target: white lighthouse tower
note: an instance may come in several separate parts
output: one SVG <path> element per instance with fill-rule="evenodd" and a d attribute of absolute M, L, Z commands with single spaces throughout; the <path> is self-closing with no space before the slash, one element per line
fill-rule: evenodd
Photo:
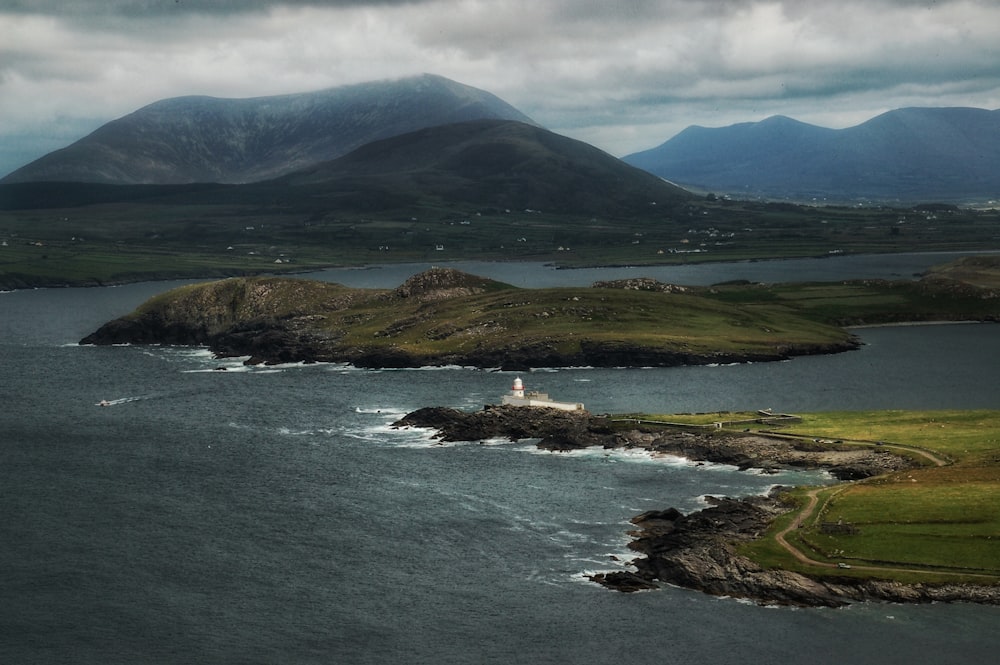
<path fill-rule="evenodd" d="M 524 398 L 525 394 L 522 379 L 519 377 L 514 380 L 513 385 L 511 391 L 511 396 L 517 398 Z"/>

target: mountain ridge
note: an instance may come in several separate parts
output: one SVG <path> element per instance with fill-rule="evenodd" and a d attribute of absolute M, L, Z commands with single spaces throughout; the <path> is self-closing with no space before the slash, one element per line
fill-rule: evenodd
<path fill-rule="evenodd" d="M 646 215 L 661 205 L 660 213 L 693 197 L 690 193 L 583 142 L 559 135 L 532 124 L 509 120 L 484 119 L 434 126 L 368 143 L 343 156 L 272 179 L 243 184 L 198 183 L 166 185 L 123 185 L 47 182 L 0 184 L 0 210 L 63 207 L 126 202 L 161 205 L 219 205 L 272 206 L 277 200 L 285 210 L 297 210 L 303 214 L 380 213 L 403 217 L 424 216 L 429 211 L 460 207 L 623 217 Z"/>
<path fill-rule="evenodd" d="M 426 127 L 482 118 L 509 119 L 534 124 L 531 119 L 493 94 L 432 74 L 342 86 L 318 91 L 275 96 L 229 99 L 205 96 L 174 97 L 152 103 L 105 125 L 70 145 L 39 158 L 0 179 L 3 184 L 38 181 L 87 182 L 106 184 L 186 184 L 195 182 L 244 183 L 270 179 L 322 161 L 334 159 L 366 143 Z"/>
<path fill-rule="evenodd" d="M 745 197 L 796 200 L 811 199 L 905 201 L 995 199 L 1000 189 L 1000 111 L 961 107 L 908 107 L 886 112 L 856 126 L 843 129 L 830 129 L 779 116 L 712 129 L 692 125 L 657 147 L 625 156 L 622 160 L 686 187 Z"/>

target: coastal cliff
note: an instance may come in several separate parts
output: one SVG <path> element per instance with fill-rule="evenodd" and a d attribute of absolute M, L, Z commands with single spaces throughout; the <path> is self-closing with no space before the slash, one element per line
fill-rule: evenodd
<path fill-rule="evenodd" d="M 685 515 L 674 509 L 648 511 L 633 517 L 630 548 L 641 555 L 629 563 L 633 569 L 594 574 L 590 579 L 608 588 L 628 592 L 657 588 L 661 584 L 671 584 L 720 596 L 743 598 L 766 604 L 837 607 L 859 601 L 912 602 L 970 602 L 1000 604 L 1000 586 L 961 584 L 905 584 L 894 581 L 834 574 L 816 578 L 792 571 L 766 568 L 739 553 L 739 545 L 761 537 L 776 518 L 794 507 L 782 498 L 783 488 L 776 488 L 768 497 L 710 498 L 710 507 Z M 467 412 L 437 406 L 420 409 L 395 422 L 394 427 L 431 427 L 441 441 L 473 441 L 491 438 L 536 439 L 540 448 L 557 451 L 593 446 L 639 448 L 658 454 L 680 455 L 692 460 L 731 464 L 743 469 L 822 468 L 841 480 L 858 480 L 913 467 L 914 462 L 883 448 L 867 449 L 805 439 L 716 430 L 693 430 L 653 425 L 581 412 L 561 412 L 553 409 L 488 406 L 478 412 Z"/>

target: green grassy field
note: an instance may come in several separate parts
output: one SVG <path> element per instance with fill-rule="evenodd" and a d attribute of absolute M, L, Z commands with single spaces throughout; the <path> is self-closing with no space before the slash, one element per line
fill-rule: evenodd
<path fill-rule="evenodd" d="M 783 427 L 782 432 L 864 445 L 899 444 L 928 451 L 947 463 L 941 467 L 926 461 L 922 467 L 858 482 L 830 487 L 820 493 L 820 508 L 799 528 L 790 533 L 787 540 L 814 560 L 829 563 L 845 563 L 852 568 L 821 568 L 802 564 L 777 545 L 772 536 L 788 524 L 794 515 L 785 515 L 773 525 L 767 537 L 745 547 L 745 553 L 767 566 L 798 570 L 813 575 L 875 577 L 907 581 L 1000 583 L 1000 410 L 969 411 L 888 411 L 803 414 L 801 422 Z M 803 505 L 806 491 L 800 488 L 789 493 L 787 501 Z M 853 527 L 846 530 L 825 526 L 834 523 Z"/>
<path fill-rule="evenodd" d="M 281 321 L 300 316 L 301 326 L 330 341 L 331 348 L 364 350 L 395 349 L 432 364 L 442 356 L 496 353 L 542 347 L 563 356 L 581 354 L 586 344 L 611 348 L 663 350 L 691 357 L 713 357 L 724 354 L 772 357 L 779 353 L 804 352 L 816 348 L 849 348 L 853 341 L 849 332 L 787 312 L 749 311 L 742 306 L 718 302 L 695 295 L 591 287 L 575 288 L 524 289 L 452 271 L 438 270 L 450 275 L 449 289 L 476 288 L 483 292 L 429 298 L 399 296 L 388 290 L 347 288 L 336 284 L 297 279 L 254 278 L 219 281 L 175 289 L 151 299 L 130 316 L 182 322 L 198 329 L 206 327 L 219 332 L 244 321 Z"/>
<path fill-rule="evenodd" d="M 829 207 L 817 208 L 781 204 L 700 199 L 675 203 L 641 217 L 619 217 L 555 214 L 542 211 L 479 209 L 469 205 L 426 200 L 412 206 L 364 211 L 341 210 L 306 199 L 262 199 L 257 202 L 200 202 L 196 192 L 183 202 L 146 200 L 58 209 L 0 210 L 0 274 L 0 288 L 14 284 L 102 283 L 174 276 L 195 277 L 302 270 L 326 266 L 401 262 L 462 260 L 551 261 L 565 266 L 671 264 L 862 253 L 1000 249 L 1000 212 L 951 209 L 932 214 L 911 209 Z"/>

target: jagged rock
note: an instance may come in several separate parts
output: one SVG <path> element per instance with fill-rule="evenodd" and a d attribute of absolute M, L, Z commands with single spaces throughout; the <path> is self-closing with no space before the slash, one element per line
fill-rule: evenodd
<path fill-rule="evenodd" d="M 479 412 L 468 412 L 442 407 L 427 407 L 411 413 L 393 424 L 394 427 L 425 427 L 437 429 L 436 437 L 443 441 L 475 441 L 493 438 L 505 438 L 515 441 L 523 439 L 540 439 L 539 447 L 555 450 L 565 450 L 603 444 L 608 434 L 603 419 L 594 419 L 586 412 L 574 412 L 545 408 L 506 406 L 488 406 Z"/>
<path fill-rule="evenodd" d="M 407 280 L 399 287 L 394 290 L 394 295 L 401 298 L 415 298 L 422 301 L 427 301 L 471 295 L 477 293 L 481 293 L 491 286 L 498 283 L 493 280 L 476 276 L 451 268 L 432 267 L 428 270 L 413 276 Z"/>
<path fill-rule="evenodd" d="M 632 592 L 655 589 L 659 588 L 657 584 L 644 578 L 638 574 L 627 571 L 613 571 L 605 573 L 599 573 L 589 576 L 589 579 L 594 582 L 613 590 L 624 592 Z"/>

